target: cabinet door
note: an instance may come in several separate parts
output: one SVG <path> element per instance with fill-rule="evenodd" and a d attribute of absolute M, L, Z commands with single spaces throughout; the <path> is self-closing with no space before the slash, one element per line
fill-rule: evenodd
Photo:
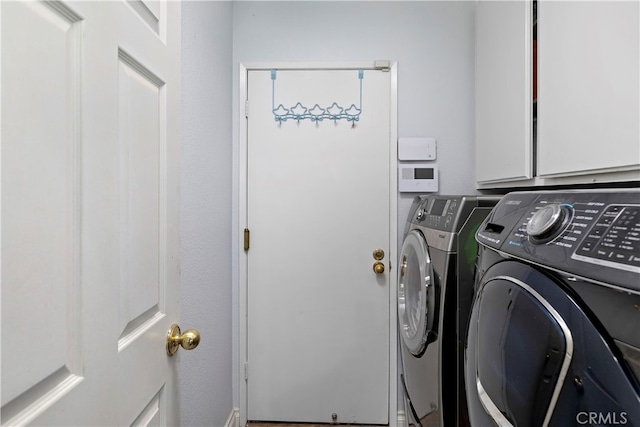
<path fill-rule="evenodd" d="M 531 74 L 531 1 L 508 2 L 502 1 L 478 1 L 476 19 L 476 177 L 479 184 L 504 181 L 518 181 L 532 178 L 532 148 L 531 125 L 532 121 L 531 108 L 532 93 Z"/>
<path fill-rule="evenodd" d="M 538 2 L 538 113 L 537 174 L 543 177 L 637 170 L 640 160 L 639 64 L 640 60 L 639 33 L 639 3 L 623 1 L 573 2 L 546 2 Z"/>

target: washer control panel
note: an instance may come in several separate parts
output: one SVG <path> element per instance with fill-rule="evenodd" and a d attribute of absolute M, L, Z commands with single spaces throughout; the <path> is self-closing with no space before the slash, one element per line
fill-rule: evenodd
<path fill-rule="evenodd" d="M 448 232 L 456 232 L 464 225 L 463 220 L 467 218 L 474 209 L 479 208 L 493 208 L 502 196 L 431 195 L 419 201 L 417 197 L 414 201 L 413 212 L 410 223 L 426 228 Z"/>
<path fill-rule="evenodd" d="M 416 211 L 414 223 L 430 228 L 445 231 L 454 231 L 453 226 L 454 220 L 458 213 L 461 202 L 462 196 L 432 196 L 425 199 Z"/>
<path fill-rule="evenodd" d="M 505 195 L 475 234 L 479 243 L 497 249 L 502 252 L 558 270 L 609 283 L 615 280 L 622 286 L 629 286 L 640 291 L 640 191 L 627 189 L 620 190 L 578 191 L 515 192 Z"/>

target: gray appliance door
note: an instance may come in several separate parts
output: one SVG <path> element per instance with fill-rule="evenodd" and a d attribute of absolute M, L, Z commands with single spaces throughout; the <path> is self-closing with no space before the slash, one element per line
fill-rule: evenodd
<path fill-rule="evenodd" d="M 398 304 L 399 330 L 403 344 L 416 357 L 421 357 L 430 342 L 434 341 L 437 337 L 437 298 L 433 270 L 426 241 L 422 233 L 417 230 L 411 230 L 405 238 L 400 257 L 397 300 Z"/>

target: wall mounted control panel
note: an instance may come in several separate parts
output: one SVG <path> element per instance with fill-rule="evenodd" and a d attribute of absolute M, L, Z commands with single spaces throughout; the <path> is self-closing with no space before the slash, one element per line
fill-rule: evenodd
<path fill-rule="evenodd" d="M 400 192 L 415 192 L 426 193 L 438 191 L 438 167 L 432 163 L 426 163 L 436 159 L 436 142 L 435 138 L 427 137 L 404 137 L 398 139 L 398 159 L 400 163 L 398 167 L 398 187 Z"/>
<path fill-rule="evenodd" d="M 438 192 L 438 170 L 437 165 L 425 163 L 411 163 L 409 164 L 401 164 L 398 168 L 399 173 L 398 180 L 399 192 L 420 192 L 424 193 L 429 192 Z"/>
<path fill-rule="evenodd" d="M 427 137 L 404 137 L 398 139 L 398 159 L 402 161 L 430 161 L 436 159 L 436 146 L 437 146 L 435 138 Z"/>

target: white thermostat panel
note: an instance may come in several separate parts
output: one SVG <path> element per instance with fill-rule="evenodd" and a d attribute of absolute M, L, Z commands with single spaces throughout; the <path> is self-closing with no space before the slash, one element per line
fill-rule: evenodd
<path fill-rule="evenodd" d="M 398 139 L 398 158 L 402 161 L 427 161 L 436 159 L 436 142 L 435 138 L 419 137 L 403 137 Z"/>
<path fill-rule="evenodd" d="M 412 163 L 410 164 L 401 164 L 398 169 L 399 173 L 398 180 L 399 192 L 438 192 L 438 170 L 437 165 L 420 163 Z"/>

